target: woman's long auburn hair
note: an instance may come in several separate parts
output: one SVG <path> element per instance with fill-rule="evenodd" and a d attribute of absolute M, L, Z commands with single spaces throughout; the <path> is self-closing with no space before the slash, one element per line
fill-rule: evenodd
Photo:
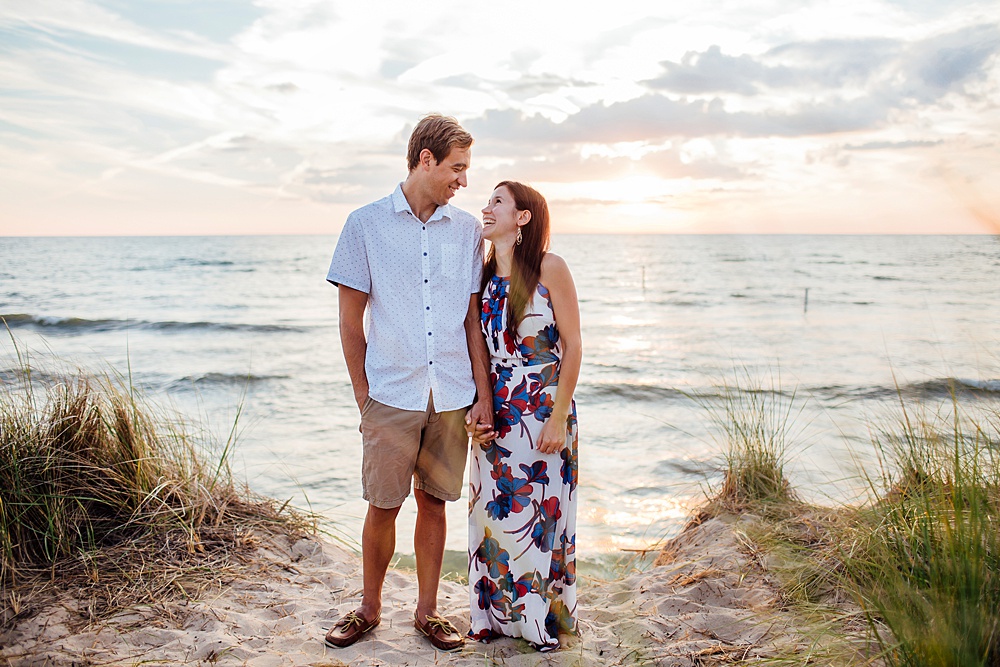
<path fill-rule="evenodd" d="M 507 328 L 513 337 L 537 288 L 541 269 L 541 262 L 549 247 L 550 239 L 549 211 L 546 200 L 539 192 L 527 185 L 511 181 L 502 181 L 495 188 L 506 187 L 514 200 L 515 208 L 519 211 L 528 210 L 531 215 L 530 221 L 521 227 L 522 243 L 513 245 L 513 257 L 508 298 Z M 495 247 L 491 244 L 486 259 L 481 286 L 481 293 L 485 290 L 490 280 L 496 273 Z"/>

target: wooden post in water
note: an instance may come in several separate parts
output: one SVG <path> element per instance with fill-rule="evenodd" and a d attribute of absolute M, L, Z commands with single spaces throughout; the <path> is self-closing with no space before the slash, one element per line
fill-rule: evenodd
<path fill-rule="evenodd" d="M 644 264 L 641 268 L 641 280 L 642 290 L 644 294 L 646 289 L 645 278 L 645 267 Z"/>
<path fill-rule="evenodd" d="M 803 309 L 804 315 L 807 311 L 808 307 L 808 296 L 809 288 L 805 288 L 804 303 L 804 311 Z"/>

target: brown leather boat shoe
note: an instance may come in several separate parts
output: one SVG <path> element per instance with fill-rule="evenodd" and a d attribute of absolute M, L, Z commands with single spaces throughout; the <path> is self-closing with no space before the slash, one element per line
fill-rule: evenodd
<path fill-rule="evenodd" d="M 360 639 L 363 635 L 377 626 L 380 622 L 380 614 L 374 619 L 370 621 L 366 619 L 355 610 L 348 613 L 337 620 L 325 636 L 325 643 L 329 646 L 336 648 L 343 648 L 351 645 Z"/>
<path fill-rule="evenodd" d="M 440 616 L 428 616 L 423 624 L 415 615 L 414 620 L 414 626 L 420 633 L 427 637 L 432 645 L 441 651 L 451 651 L 461 648 L 464 643 L 464 638 L 450 621 Z"/>

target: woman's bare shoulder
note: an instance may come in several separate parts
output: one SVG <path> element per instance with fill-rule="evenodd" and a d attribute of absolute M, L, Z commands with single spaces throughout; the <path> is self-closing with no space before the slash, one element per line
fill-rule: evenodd
<path fill-rule="evenodd" d="M 540 269 L 542 276 L 549 275 L 557 275 L 569 272 L 569 267 L 565 260 L 560 256 L 552 252 L 548 252 L 543 256 Z"/>

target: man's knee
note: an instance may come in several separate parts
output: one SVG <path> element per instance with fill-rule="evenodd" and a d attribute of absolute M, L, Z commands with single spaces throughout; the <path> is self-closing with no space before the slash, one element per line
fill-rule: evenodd
<path fill-rule="evenodd" d="M 381 508 L 369 503 L 368 514 L 368 519 L 373 523 L 381 525 L 388 523 L 394 523 L 397 516 L 400 510 L 401 505 L 393 508 Z"/>
<path fill-rule="evenodd" d="M 420 489 L 415 489 L 414 494 L 418 507 L 418 511 L 427 514 L 436 514 L 445 515 L 445 509 L 446 501 L 436 497 Z"/>

